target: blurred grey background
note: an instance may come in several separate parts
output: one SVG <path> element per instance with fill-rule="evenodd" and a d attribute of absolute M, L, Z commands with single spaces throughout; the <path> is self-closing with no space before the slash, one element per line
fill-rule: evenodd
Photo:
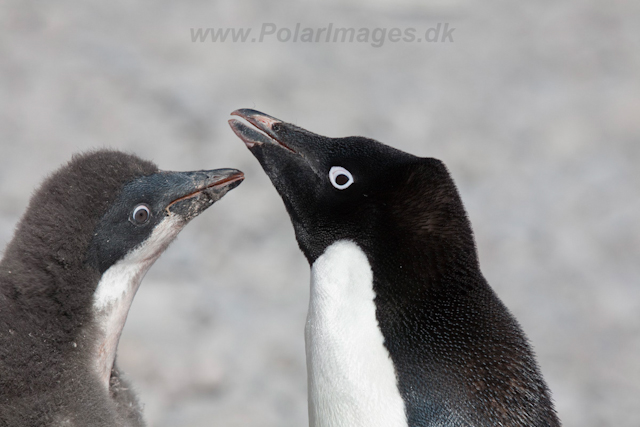
<path fill-rule="evenodd" d="M 529 335 L 565 426 L 640 426 L 640 3 L 632 0 L 537 2 L 446 0 L 306 1 L 69 1 L 3 0 L 0 4 L 0 249 L 6 246 L 35 186 L 75 152 L 109 146 L 133 152 L 171 171 L 235 166 L 246 172 L 246 181 L 189 226 L 149 272 L 133 304 L 119 348 L 119 363 L 137 388 L 150 426 L 307 426 L 306 381 L 303 334 L 308 295 L 309 269 L 298 248 L 282 202 L 251 154 L 227 127 L 228 114 L 236 108 L 254 108 L 327 136 L 364 135 L 418 155 L 438 157 L 447 164 L 458 185 L 475 230 L 484 274 Z M 288 28 L 302 27 L 415 28 L 418 35 L 441 22 L 454 27 L 453 42 L 407 43 L 281 43 L 272 35 L 262 43 L 191 42 L 191 28 L 251 28 L 255 37 L 265 22 Z"/>

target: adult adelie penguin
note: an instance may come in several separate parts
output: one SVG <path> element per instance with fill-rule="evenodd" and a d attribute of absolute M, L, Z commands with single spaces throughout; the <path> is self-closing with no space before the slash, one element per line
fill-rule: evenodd
<path fill-rule="evenodd" d="M 311 297 L 305 333 L 307 358 L 310 425 L 315 427 L 532 426 L 559 426 L 550 395 L 521 328 L 484 279 L 480 270 L 471 227 L 455 186 L 444 165 L 436 159 L 419 158 L 363 137 L 326 138 L 253 110 L 243 109 L 231 113 L 245 120 L 232 119 L 229 124 L 257 158 L 281 196 L 291 218 L 299 245 L 311 265 Z"/>
<path fill-rule="evenodd" d="M 78 156 L 47 179 L 31 200 L 0 263 L 0 426 L 133 426 L 144 425 L 136 397 L 128 389 L 114 364 L 117 345 L 132 299 L 145 273 L 189 220 L 195 217 L 243 180 L 243 173 L 233 169 L 190 172 L 161 172 L 154 164 L 134 156 L 112 151 L 99 151 Z"/>

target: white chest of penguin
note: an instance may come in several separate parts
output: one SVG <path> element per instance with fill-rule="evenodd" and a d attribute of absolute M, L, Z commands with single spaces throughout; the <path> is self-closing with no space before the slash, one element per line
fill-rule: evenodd
<path fill-rule="evenodd" d="M 343 240 L 331 244 L 312 266 L 310 303 L 305 331 L 308 377 L 310 427 L 352 427 L 356 426 L 379 427 L 406 427 L 407 423 L 403 401 L 399 391 L 394 367 L 388 352 L 383 343 L 383 336 L 378 326 L 373 287 L 373 274 L 365 253 L 354 242 Z"/>

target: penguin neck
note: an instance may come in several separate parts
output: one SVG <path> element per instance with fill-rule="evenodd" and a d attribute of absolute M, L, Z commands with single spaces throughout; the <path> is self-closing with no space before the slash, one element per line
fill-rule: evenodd
<path fill-rule="evenodd" d="M 101 276 L 95 269 L 86 267 L 80 258 L 59 256 L 61 252 L 40 254 L 34 247 L 34 237 L 22 232 L 7 247 L 4 257 L 0 263 L 0 300 L 7 305 L 7 310 L 13 310 L 30 328 L 34 335 L 46 330 L 49 336 L 56 336 L 50 343 L 54 349 L 58 343 L 65 350 L 69 343 L 75 343 L 80 339 L 82 327 L 90 321 L 92 292 Z"/>
<path fill-rule="evenodd" d="M 118 343 L 131 305 L 136 292 L 144 276 L 153 262 L 134 262 L 123 260 L 109 268 L 103 275 L 98 285 L 94 305 L 94 318 L 98 327 L 98 338 L 94 345 L 93 359 L 95 368 L 101 382 L 108 388 L 113 367 Z"/>
<path fill-rule="evenodd" d="M 380 427 L 386 426 L 407 427 L 403 400 L 398 389 L 395 369 L 384 342 L 376 316 L 375 293 L 373 289 L 373 274 L 366 255 L 359 246 L 349 240 L 341 240 L 330 245 L 312 265 L 310 302 L 305 332 L 308 377 L 310 426 L 315 427 L 351 427 L 355 426 Z"/>
<path fill-rule="evenodd" d="M 144 276 L 148 270 L 179 232 L 182 226 L 179 220 L 173 216 L 169 216 L 156 227 L 148 239 L 106 270 L 103 274 L 99 282 L 94 295 L 93 306 L 94 319 L 98 329 L 99 337 L 94 344 L 94 351 L 93 355 L 94 367 L 101 382 L 108 388 L 117 350 L 118 343 L 134 297 Z"/>
<path fill-rule="evenodd" d="M 398 294 L 404 283 L 408 286 L 407 293 L 423 292 L 428 289 L 435 290 L 453 286 L 460 287 L 476 286 L 484 281 L 481 272 L 472 232 L 452 232 L 448 233 L 438 230 L 426 233 L 414 229 L 389 226 L 375 239 L 363 240 L 363 248 L 369 256 L 378 283 L 391 283 L 394 287 L 382 287 L 376 291 Z M 469 223 L 460 221 L 459 228 L 463 229 Z"/>

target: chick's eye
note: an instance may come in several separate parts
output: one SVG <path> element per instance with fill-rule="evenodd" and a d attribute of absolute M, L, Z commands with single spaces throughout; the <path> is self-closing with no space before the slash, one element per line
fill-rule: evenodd
<path fill-rule="evenodd" d="M 139 225 L 145 224 L 149 219 L 151 215 L 148 206 L 143 204 L 139 204 L 141 205 L 136 206 L 133 211 L 130 219 L 134 224 Z"/>
<path fill-rule="evenodd" d="M 329 177 L 332 185 L 337 189 L 342 190 L 347 188 L 353 184 L 354 180 L 352 175 L 349 171 L 342 167 L 335 166 L 330 169 L 329 173 Z"/>

